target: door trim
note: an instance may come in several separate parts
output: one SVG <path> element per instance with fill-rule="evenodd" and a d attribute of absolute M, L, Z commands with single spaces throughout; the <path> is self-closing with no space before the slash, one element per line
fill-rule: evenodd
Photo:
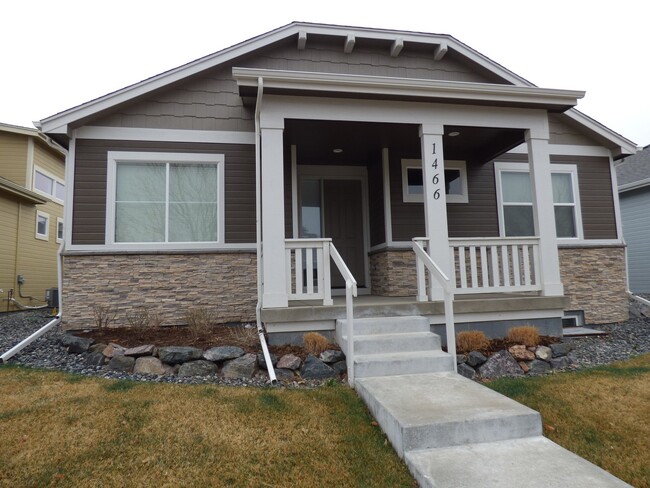
<path fill-rule="evenodd" d="M 331 180 L 357 180 L 361 181 L 362 216 L 363 226 L 363 247 L 365 278 L 365 287 L 358 287 L 358 294 L 371 295 L 370 266 L 368 255 L 370 246 L 369 211 L 368 182 L 367 168 L 363 166 L 314 165 L 300 165 L 296 164 L 291 166 L 296 168 L 295 187 L 292 192 L 294 198 L 292 198 L 292 214 L 297 217 L 294 222 L 293 229 L 293 238 L 299 238 L 298 233 L 299 197 L 298 193 L 299 183 L 302 179 L 317 178 Z M 343 294 L 345 290 L 332 290 L 333 295 Z"/>

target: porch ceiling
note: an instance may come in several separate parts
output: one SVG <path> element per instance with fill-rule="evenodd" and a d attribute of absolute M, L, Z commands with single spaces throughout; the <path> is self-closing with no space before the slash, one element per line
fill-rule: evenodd
<path fill-rule="evenodd" d="M 304 164 L 362 164 L 376 159 L 382 148 L 387 147 L 413 153 L 413 157 L 419 157 L 420 151 L 419 127 L 413 124 L 389 124 L 353 122 L 306 120 L 286 120 L 285 125 L 285 144 L 297 146 L 299 163 Z M 510 129 L 446 126 L 443 138 L 445 159 L 457 159 L 481 163 L 491 160 L 524 142 L 524 130 Z M 341 149 L 343 152 L 333 153 L 334 149 Z M 457 136 L 448 135 L 457 132 Z"/>

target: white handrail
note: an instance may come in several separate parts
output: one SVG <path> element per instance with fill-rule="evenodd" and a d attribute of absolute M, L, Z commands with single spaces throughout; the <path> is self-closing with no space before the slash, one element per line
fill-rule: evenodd
<path fill-rule="evenodd" d="M 357 297 L 357 283 L 350 271 L 335 247 L 332 242 L 329 245 L 331 257 L 345 280 L 346 286 L 346 314 L 347 336 L 347 345 L 346 358 L 348 378 L 348 382 L 351 387 L 354 387 L 354 347 L 353 324 L 353 297 Z"/>
<path fill-rule="evenodd" d="M 454 288 L 449 278 L 425 251 L 422 243 L 429 240 L 425 238 L 413 238 L 413 249 L 416 256 L 416 264 L 418 288 L 418 301 L 424 301 L 433 299 L 433 277 L 442 286 L 444 294 L 444 310 L 448 353 L 452 355 L 453 359 L 454 371 L 457 372 L 456 351 L 455 331 L 453 305 L 453 292 Z M 429 294 L 426 293 L 424 267 L 429 271 Z"/>

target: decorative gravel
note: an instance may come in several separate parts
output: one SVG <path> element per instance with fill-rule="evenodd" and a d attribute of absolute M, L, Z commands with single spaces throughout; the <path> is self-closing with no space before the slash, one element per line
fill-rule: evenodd
<path fill-rule="evenodd" d="M 154 376 L 129 374 L 105 370 L 104 368 L 87 366 L 83 355 L 68 354 L 60 344 L 61 329 L 57 326 L 28 346 L 8 361 L 12 364 L 19 364 L 32 367 L 58 370 L 85 375 L 101 376 L 107 378 L 190 384 L 203 384 L 208 383 L 238 386 L 268 386 L 268 378 L 263 374 L 253 379 L 227 379 L 215 376 L 198 377 Z M 578 368 L 606 364 L 650 352 L 650 318 L 642 317 L 635 317 L 624 323 L 602 325 L 589 327 L 607 332 L 605 336 L 574 338 L 566 340 L 573 345 L 572 357 L 575 361 Z M 13 346 L 51 320 L 48 310 L 31 311 L 0 314 L 0 354 L 5 352 Z M 291 387 L 313 387 L 321 382 L 294 382 Z"/>

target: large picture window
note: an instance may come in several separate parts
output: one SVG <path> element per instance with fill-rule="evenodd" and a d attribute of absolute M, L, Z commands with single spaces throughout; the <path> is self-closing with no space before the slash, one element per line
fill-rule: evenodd
<path fill-rule="evenodd" d="M 496 175 L 499 199 L 500 231 L 502 236 L 534 236 L 533 203 L 528 163 L 495 163 Z M 552 186 L 556 231 L 558 239 L 583 239 L 577 173 L 576 165 L 552 164 L 551 169 Z"/>
<path fill-rule="evenodd" d="M 159 244 L 165 246 L 223 242 L 223 156 L 211 154 L 161 153 L 139 153 L 109 152 L 109 181 L 113 182 L 109 190 L 109 235 L 112 239 L 111 244 Z"/>

